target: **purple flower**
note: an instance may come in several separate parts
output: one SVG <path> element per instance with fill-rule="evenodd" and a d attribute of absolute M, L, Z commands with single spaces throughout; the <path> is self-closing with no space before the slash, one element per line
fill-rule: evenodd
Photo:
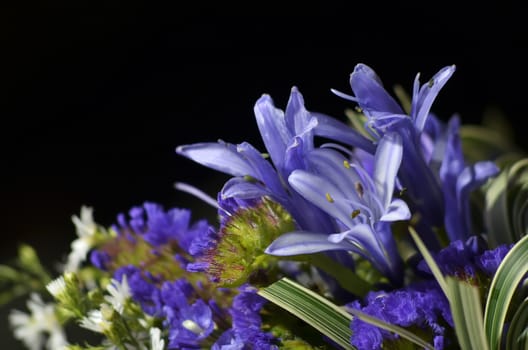
<path fill-rule="evenodd" d="M 137 267 L 129 265 L 131 266 L 124 266 L 118 269 L 114 273 L 114 279 L 118 281 L 122 281 L 123 275 L 127 275 L 127 281 L 129 285 L 133 300 L 139 303 L 145 312 L 150 315 L 155 315 L 160 316 L 162 307 L 160 291 L 158 289 L 154 281 L 145 276 L 145 274 Z"/>
<path fill-rule="evenodd" d="M 402 140 L 397 133 L 388 133 L 380 141 L 376 152 L 374 172 L 372 177 L 360 167 L 348 161 L 342 154 L 334 150 L 326 148 L 313 151 L 308 157 L 312 171 L 295 170 L 288 179 L 292 187 L 304 197 L 336 220 L 339 231 L 332 233 L 300 230 L 282 235 L 267 248 L 266 253 L 276 255 L 289 255 L 306 254 L 330 250 L 347 250 L 356 252 L 366 258 L 380 271 L 394 282 L 401 280 L 401 263 L 390 228 L 390 222 L 410 219 L 410 212 L 405 202 L 393 197 L 396 178 L 402 155 Z"/>
<path fill-rule="evenodd" d="M 381 80 L 371 68 L 363 64 L 358 64 L 351 75 L 350 83 L 355 96 L 350 96 L 334 91 L 338 95 L 357 103 L 367 118 L 366 130 L 371 132 L 374 139 L 378 140 L 388 132 L 397 132 L 403 140 L 403 154 L 399 177 L 402 185 L 406 190 L 406 196 L 409 200 L 408 204 L 412 211 L 420 214 L 421 220 L 418 224 L 418 231 L 430 249 L 439 249 L 440 246 L 431 228 L 435 226 L 440 227 L 443 223 L 444 201 L 439 179 L 428 165 L 426 156 L 422 144 L 422 133 L 427 124 L 431 106 L 438 94 L 455 70 L 455 66 L 449 66 L 442 69 L 426 83 L 420 86 L 419 73 L 415 79 L 410 113 L 408 116 L 399 105 L 384 88 Z M 355 147 L 363 147 L 352 139 L 348 144 Z M 341 134 L 342 130 L 333 130 L 337 135 Z M 342 142 L 347 140 L 335 138 Z M 328 131 L 328 136 L 333 133 Z"/>
<path fill-rule="evenodd" d="M 513 244 L 504 244 L 499 246 L 492 250 L 488 250 L 483 253 L 477 260 L 477 264 L 480 269 L 489 276 L 491 277 L 494 275 L 503 259 L 513 246 Z"/>
<path fill-rule="evenodd" d="M 449 122 L 446 133 L 445 150 L 441 153 L 443 157 L 439 173 L 442 183 L 442 187 L 445 200 L 445 224 L 446 230 L 451 241 L 460 240 L 465 240 L 474 234 L 471 220 L 470 199 L 470 193 L 481 186 L 490 178 L 494 176 L 499 172 L 499 168 L 491 161 L 482 161 L 472 165 L 466 165 L 464 160 L 462 147 L 459 132 L 460 121 L 458 117 L 454 116 Z"/>
<path fill-rule="evenodd" d="M 275 107 L 272 100 L 268 95 L 264 95 L 256 102 L 254 110 L 258 126 L 265 146 L 269 154 L 269 160 L 248 143 L 234 145 L 221 141 L 217 143 L 202 143 L 180 146 L 176 149 L 177 153 L 206 166 L 233 176 L 222 188 L 219 200 L 221 212 L 233 213 L 236 209 L 233 205 L 251 206 L 252 201 L 267 196 L 279 203 L 294 217 L 300 228 L 328 232 L 333 230 L 333 220 L 293 190 L 287 181 L 288 177 L 295 169 L 308 169 L 307 156 L 314 148 L 314 128 L 317 124 L 316 118 L 304 108 L 303 98 L 296 88 L 293 88 L 285 112 Z"/>
<path fill-rule="evenodd" d="M 262 320 L 260 314 L 261 309 L 267 301 L 258 295 L 255 290 L 248 286 L 243 286 L 240 293 L 234 299 L 231 307 L 229 311 L 232 317 L 232 325 L 233 333 L 246 344 L 251 343 L 254 350 L 269 350 L 278 349 L 278 345 L 274 345 L 277 341 L 271 333 L 263 332 L 261 328 L 262 324 Z"/>
<path fill-rule="evenodd" d="M 443 293 L 434 281 L 414 284 L 402 289 L 389 292 L 379 291 L 369 293 L 365 299 L 365 306 L 362 307 L 358 301 L 348 304 L 347 308 L 357 309 L 369 315 L 373 316 L 391 324 L 407 328 L 412 326 L 420 328 L 430 333 L 434 337 L 435 349 L 442 349 L 443 343 L 443 337 L 446 326 L 453 327 L 453 323 L 448 302 Z M 358 318 L 354 318 L 351 323 L 352 334 L 351 343 L 360 350 L 369 349 L 378 349 L 382 347 L 383 341 L 397 339 L 398 336 L 362 321 Z"/>

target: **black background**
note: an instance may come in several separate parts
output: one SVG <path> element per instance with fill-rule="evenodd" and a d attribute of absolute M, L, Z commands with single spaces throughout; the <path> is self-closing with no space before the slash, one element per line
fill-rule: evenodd
<path fill-rule="evenodd" d="M 428 6 L 343 3 L 329 1 L 320 4 L 274 8 L 265 3 L 235 6 L 198 4 L 193 9 L 139 2 L 61 2 L 57 1 L 7 8 L 1 11 L 2 58 L 0 84 L 2 115 L 1 140 L 0 216 L 2 220 L 0 260 L 4 262 L 14 257 L 17 245 L 23 241 L 37 247 L 45 263 L 50 264 L 65 255 L 75 234 L 70 215 L 78 214 L 82 204 L 94 207 L 95 220 L 106 226 L 112 224 L 116 215 L 148 200 L 171 206 L 192 207 L 196 218 L 213 215 L 213 210 L 190 196 L 173 190 L 174 181 L 189 182 L 215 195 L 226 177 L 175 155 L 174 148 L 181 144 L 222 139 L 235 143 L 246 140 L 263 150 L 253 115 L 253 105 L 262 93 L 270 93 L 279 108 L 284 108 L 292 85 L 296 85 L 304 95 L 307 108 L 343 118 L 343 110 L 352 105 L 329 92 L 331 87 L 349 93 L 348 78 L 356 63 L 362 62 L 374 67 L 388 88 L 398 83 L 410 90 L 416 73 L 421 71 L 424 82 L 445 65 L 456 64 L 458 69 L 437 99 L 433 109 L 443 120 L 458 112 L 465 123 L 478 122 L 487 107 L 497 107 L 503 112 L 507 121 L 516 123 L 517 143 L 528 146 L 524 131 L 527 72 L 526 34 L 519 10 L 505 4 L 466 9 L 444 3 L 427 2 Z"/>

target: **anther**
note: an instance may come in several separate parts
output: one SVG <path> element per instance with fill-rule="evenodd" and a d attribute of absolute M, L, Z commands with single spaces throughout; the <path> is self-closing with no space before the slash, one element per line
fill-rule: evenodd
<path fill-rule="evenodd" d="M 334 200 L 329 193 L 326 193 L 325 196 L 327 201 L 331 203 L 335 202 L 334 201 Z"/>

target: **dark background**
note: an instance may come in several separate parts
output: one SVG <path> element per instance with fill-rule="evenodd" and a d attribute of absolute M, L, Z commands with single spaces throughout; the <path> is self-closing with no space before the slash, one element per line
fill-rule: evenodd
<path fill-rule="evenodd" d="M 2 108 L 0 198 L 3 240 L 0 246 L 0 263 L 14 258 L 17 245 L 22 242 L 34 245 L 49 266 L 67 253 L 76 233 L 70 217 L 79 213 L 81 205 L 93 206 L 96 221 L 106 226 L 112 224 L 116 215 L 148 200 L 171 206 L 192 207 L 196 218 L 214 215 L 211 208 L 188 195 L 173 190 L 174 181 L 190 182 L 214 196 L 226 177 L 175 155 L 176 145 L 221 139 L 234 143 L 249 141 L 263 151 L 253 114 L 253 105 L 262 93 L 270 93 L 279 108 L 284 108 L 292 85 L 296 85 L 304 95 L 307 108 L 343 118 L 343 110 L 352 105 L 329 92 L 331 87 L 349 93 L 348 78 L 356 63 L 362 62 L 374 67 L 388 88 L 398 83 L 410 90 L 416 73 L 421 71 L 423 83 L 444 65 L 457 64 L 457 71 L 441 93 L 432 109 L 444 120 L 458 112 L 465 123 L 479 122 L 486 108 L 496 107 L 503 112 L 507 121 L 516 123 L 516 141 L 525 147 L 528 143 L 524 135 L 527 71 L 526 34 L 518 9 L 494 5 L 466 10 L 451 5 L 428 2 L 428 7 L 374 5 L 331 2 L 310 7 L 272 8 L 264 3 L 247 7 L 245 14 L 238 15 L 240 8 L 198 5 L 193 10 L 138 2 L 106 2 L 102 3 L 65 1 L 25 5 L 0 11 L 2 51 L 0 103 Z"/>

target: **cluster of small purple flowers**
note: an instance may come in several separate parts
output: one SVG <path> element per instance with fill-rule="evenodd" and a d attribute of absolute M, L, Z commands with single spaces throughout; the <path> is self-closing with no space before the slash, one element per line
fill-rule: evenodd
<path fill-rule="evenodd" d="M 251 338 L 252 349 L 273 349 L 276 341 L 272 335 L 261 330 L 261 319 L 259 313 L 266 301 L 256 293 L 256 289 L 246 285 L 233 290 L 225 288 L 217 288 L 199 275 L 186 273 L 186 265 L 193 260 L 193 251 L 197 256 L 201 253 L 192 242 L 211 235 L 211 227 L 204 219 L 191 224 L 191 214 L 189 210 L 176 208 L 166 211 L 159 205 L 152 203 L 146 203 L 141 207 L 134 207 L 129 212 L 129 219 L 123 214 L 118 215 L 118 225 L 114 226 L 117 236 L 91 253 L 91 262 L 99 268 L 111 272 L 115 280 L 122 281 L 125 275 L 134 301 L 138 303 L 146 314 L 163 319 L 163 325 L 168 331 L 168 348 L 173 349 L 197 349 L 209 347 L 213 349 L 249 349 L 248 345 Z"/>

